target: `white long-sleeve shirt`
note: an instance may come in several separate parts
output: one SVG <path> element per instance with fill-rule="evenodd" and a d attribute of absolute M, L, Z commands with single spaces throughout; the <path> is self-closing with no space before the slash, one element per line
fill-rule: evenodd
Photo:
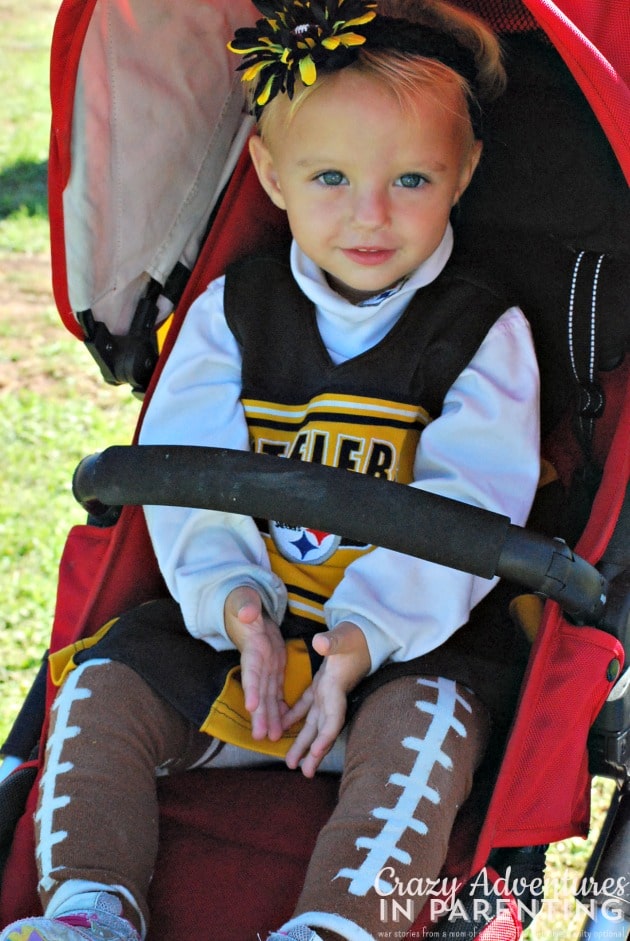
<path fill-rule="evenodd" d="M 519 308 L 510 308 L 495 322 L 474 357 L 447 392 L 442 413 L 423 430 L 416 453 L 412 486 L 503 514 L 520 526 L 526 521 L 539 478 L 538 370 L 529 326 Z M 351 564 L 324 609 L 328 628 L 348 619 L 361 627 L 366 637 L 374 670 L 388 660 L 405 661 L 435 649 L 468 620 L 470 611 L 490 590 L 495 582 L 378 547 Z M 231 589 L 247 583 L 258 590 L 270 615 L 280 623 L 286 607 L 286 588 L 271 570 L 262 538 L 252 518 L 217 511 L 149 506 L 145 510 L 150 535 L 166 585 L 180 605 L 188 631 L 219 649 L 234 648 L 224 629 L 223 606 Z M 140 434 L 140 444 L 181 444 L 249 450 L 249 435 L 241 402 L 241 355 L 222 311 L 224 278 L 217 279 L 191 307 L 150 402 Z M 395 293 L 355 306 L 331 290 L 323 273 L 293 243 L 290 263 L 298 285 L 315 306 L 318 327 L 325 346 L 335 364 L 361 354 L 385 337 L 404 311 L 414 292 L 438 277 L 453 250 L 450 226 L 438 248 Z"/>

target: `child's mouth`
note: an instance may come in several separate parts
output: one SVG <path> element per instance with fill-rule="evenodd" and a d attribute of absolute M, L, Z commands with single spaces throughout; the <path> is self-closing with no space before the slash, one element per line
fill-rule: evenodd
<path fill-rule="evenodd" d="M 394 249 L 375 247 L 356 247 L 354 248 L 348 248 L 343 250 L 344 255 L 350 260 L 360 265 L 367 266 L 376 266 L 384 263 L 390 260 L 395 253 Z"/>

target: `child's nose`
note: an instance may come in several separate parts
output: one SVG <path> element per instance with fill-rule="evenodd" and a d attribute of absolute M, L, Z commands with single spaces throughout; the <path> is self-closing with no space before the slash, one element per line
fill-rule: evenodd
<path fill-rule="evenodd" d="M 355 225 L 365 228 L 378 228 L 383 226 L 389 221 L 390 211 L 388 194 L 379 188 L 365 188 L 358 191 L 356 195 L 353 208 Z"/>

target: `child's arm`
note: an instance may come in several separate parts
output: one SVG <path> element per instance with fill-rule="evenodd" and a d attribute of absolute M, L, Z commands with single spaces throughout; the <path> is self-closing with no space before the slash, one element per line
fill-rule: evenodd
<path fill-rule="evenodd" d="M 286 755 L 286 764 L 295 769 L 302 760 L 301 770 L 306 777 L 313 777 L 320 763 L 334 743 L 344 724 L 347 705 L 347 695 L 370 670 L 370 657 L 365 637 L 360 628 L 350 622 L 343 622 L 331 631 L 315 635 L 312 646 L 325 659 L 311 684 L 297 703 L 283 717 L 283 728 L 288 728 L 295 722 L 304 718 L 306 722 Z"/>
<path fill-rule="evenodd" d="M 447 393 L 442 414 L 423 430 L 416 455 L 412 486 L 508 516 L 514 524 L 525 524 L 537 486 L 540 465 L 538 371 L 530 328 L 520 311 L 512 307 L 492 327 L 477 353 Z M 440 647 L 469 617 L 471 609 L 491 590 L 497 579 L 486 579 L 382 548 L 377 548 L 348 565 L 342 580 L 325 607 L 327 623 L 330 627 L 349 619 L 364 630 L 374 670 L 387 661 L 407 661 Z M 423 527 L 423 518 L 405 520 L 405 525 Z"/>
<path fill-rule="evenodd" d="M 252 736 L 256 741 L 267 737 L 274 742 L 280 738 L 283 730 L 283 717 L 288 708 L 284 701 L 283 692 L 286 652 L 285 643 L 278 626 L 265 614 L 259 594 L 252 587 L 244 586 L 232 590 L 226 600 L 224 608 L 225 628 L 227 634 L 241 654 L 241 681 L 245 696 L 245 705 L 252 718 Z"/>
<path fill-rule="evenodd" d="M 144 510 L 151 539 L 161 572 L 171 594 L 180 605 L 187 628 L 192 635 L 210 644 L 217 650 L 234 649 L 233 641 L 225 634 L 224 603 L 231 589 L 248 584 L 258 591 L 271 618 L 280 624 L 287 601 L 284 585 L 271 571 L 264 543 L 254 520 L 249 517 L 217 511 L 167 506 L 146 506 Z M 249 434 L 241 402 L 241 357 L 239 347 L 226 322 L 223 312 L 223 279 L 217 279 L 191 306 L 150 401 L 140 431 L 140 444 L 196 445 L 249 450 Z"/>

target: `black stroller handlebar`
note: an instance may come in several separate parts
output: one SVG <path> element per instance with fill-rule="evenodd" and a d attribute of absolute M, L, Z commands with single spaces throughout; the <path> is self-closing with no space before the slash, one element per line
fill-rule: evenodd
<path fill-rule="evenodd" d="M 78 502 L 96 518 L 112 507 L 127 505 L 167 505 L 211 509 L 280 521 L 288 525 L 310 526 L 368 544 L 377 545 L 486 578 L 503 577 L 558 602 L 566 613 L 580 623 L 597 624 L 606 604 L 607 582 L 599 571 L 574 553 L 562 540 L 549 538 L 514 525 L 505 516 L 404 485 L 324 466 L 235 450 L 186 446 L 115 446 L 83 459 L 75 471 L 72 490 Z"/>

